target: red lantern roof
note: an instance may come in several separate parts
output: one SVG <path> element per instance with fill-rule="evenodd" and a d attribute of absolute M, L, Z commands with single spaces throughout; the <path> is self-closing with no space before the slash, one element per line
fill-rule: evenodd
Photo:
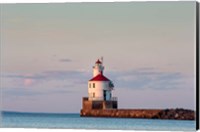
<path fill-rule="evenodd" d="M 96 62 L 96 64 L 102 64 L 102 62 L 98 59 Z"/>
<path fill-rule="evenodd" d="M 111 81 L 103 75 L 101 74 L 99 74 L 90 80 L 88 81 Z"/>

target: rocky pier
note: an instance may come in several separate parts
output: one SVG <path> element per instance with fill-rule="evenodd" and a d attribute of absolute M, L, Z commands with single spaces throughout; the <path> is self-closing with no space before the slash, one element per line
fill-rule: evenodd
<path fill-rule="evenodd" d="M 138 118 L 155 119 L 167 119 L 184 120 L 195 120 L 195 112 L 192 110 L 182 109 L 176 108 L 178 109 L 82 109 L 80 113 L 80 116 L 83 117 L 102 117 L 119 118 Z"/>

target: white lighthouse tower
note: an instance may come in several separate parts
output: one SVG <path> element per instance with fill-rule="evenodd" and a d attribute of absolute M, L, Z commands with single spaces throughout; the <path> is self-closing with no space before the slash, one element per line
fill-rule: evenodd
<path fill-rule="evenodd" d="M 98 59 L 95 64 L 95 66 L 93 66 L 93 77 L 94 77 L 100 74 L 103 74 L 104 67 L 101 61 Z"/>
<path fill-rule="evenodd" d="M 91 100 L 103 100 L 108 101 L 113 99 L 112 96 L 112 91 L 114 87 L 113 83 L 107 78 L 103 75 L 104 65 L 103 67 L 102 61 L 101 61 L 98 59 L 95 64 L 95 66 L 93 66 L 93 78 L 88 81 L 88 99 Z"/>
<path fill-rule="evenodd" d="M 112 91 L 114 87 L 113 83 L 108 78 L 103 75 L 104 66 L 103 65 L 103 59 L 101 59 L 101 61 L 98 59 L 93 67 L 93 78 L 88 81 L 88 97 L 83 97 L 82 100 L 82 104 L 81 115 L 84 115 L 89 112 L 90 113 L 93 109 L 97 110 L 98 108 L 99 110 L 106 109 L 117 109 L 118 105 L 117 97 L 112 97 Z"/>

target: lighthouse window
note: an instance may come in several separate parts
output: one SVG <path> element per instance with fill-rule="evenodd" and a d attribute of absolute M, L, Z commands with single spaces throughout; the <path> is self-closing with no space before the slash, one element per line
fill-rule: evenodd
<path fill-rule="evenodd" d="M 91 88 L 91 83 L 89 83 L 89 88 Z"/>
<path fill-rule="evenodd" d="M 93 88 L 95 88 L 95 83 L 93 83 Z"/>

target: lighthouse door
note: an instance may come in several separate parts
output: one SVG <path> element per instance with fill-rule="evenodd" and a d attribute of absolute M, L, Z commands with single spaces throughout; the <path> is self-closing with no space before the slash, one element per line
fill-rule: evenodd
<path fill-rule="evenodd" d="M 103 95 L 105 101 L 106 99 L 106 90 L 103 90 Z"/>

